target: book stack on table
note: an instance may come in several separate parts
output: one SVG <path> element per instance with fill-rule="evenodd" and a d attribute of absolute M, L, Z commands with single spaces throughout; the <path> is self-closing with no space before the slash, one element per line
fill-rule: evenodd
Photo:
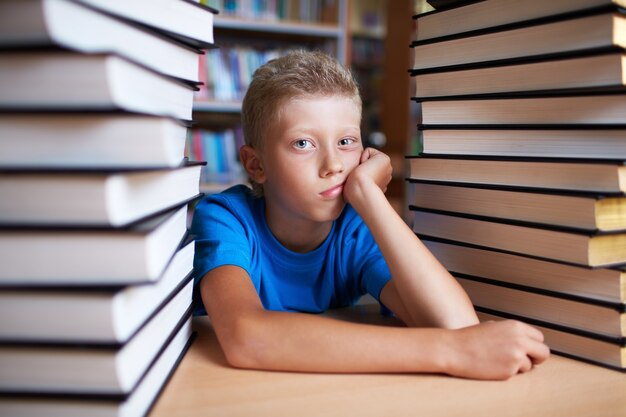
<path fill-rule="evenodd" d="M 415 231 L 467 291 L 483 319 L 506 318 L 522 319 L 541 328 L 552 351 L 619 370 L 626 370 L 626 196 L 626 52 L 626 3 L 622 0 L 541 1 L 489 0 L 452 2 L 444 8 L 416 16 L 415 62 L 410 74 L 415 78 L 415 99 L 421 107 L 422 119 L 418 127 L 422 138 L 422 154 L 409 156 L 409 202 Z"/>
<path fill-rule="evenodd" d="M 194 245 L 187 232 L 189 204 L 199 197 L 200 163 L 184 159 L 187 128 L 192 116 L 193 94 L 197 89 L 199 56 L 213 45 L 213 10 L 186 0 L 9 0 L 0 2 L 0 266 L 0 415 L 25 416 L 109 415 L 114 416 L 139 416 L 147 413 L 191 342 L 192 280 Z"/>

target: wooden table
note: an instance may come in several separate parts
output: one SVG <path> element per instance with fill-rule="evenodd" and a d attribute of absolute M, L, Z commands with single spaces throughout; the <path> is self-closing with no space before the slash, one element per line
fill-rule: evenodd
<path fill-rule="evenodd" d="M 311 374 L 241 370 L 228 367 L 207 317 L 196 317 L 193 323 L 198 336 L 150 413 L 150 417 L 237 416 L 343 416 L 447 416 L 548 416 L 552 417 L 563 416 L 626 416 L 626 374 L 553 355 L 548 361 L 526 374 L 521 374 L 502 382 L 466 380 L 442 375 L 350 374 Z M 330 314 L 342 319 L 381 323 L 386 326 L 395 324 L 381 319 L 373 307 L 367 306 Z"/>

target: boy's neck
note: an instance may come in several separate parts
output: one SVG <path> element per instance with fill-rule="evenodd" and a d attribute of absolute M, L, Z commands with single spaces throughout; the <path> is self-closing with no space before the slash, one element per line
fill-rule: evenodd
<path fill-rule="evenodd" d="M 332 221 L 322 223 L 306 221 L 295 221 L 287 222 L 283 217 L 279 220 L 274 218 L 266 208 L 265 217 L 269 229 L 275 238 L 286 248 L 291 251 L 298 253 L 305 253 L 313 251 L 321 245 L 326 239 L 332 228 Z"/>

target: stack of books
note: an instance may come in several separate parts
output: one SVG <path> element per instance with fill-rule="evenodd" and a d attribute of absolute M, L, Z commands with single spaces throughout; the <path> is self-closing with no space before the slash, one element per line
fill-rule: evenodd
<path fill-rule="evenodd" d="M 187 235 L 189 203 L 199 196 L 200 165 L 184 159 L 187 127 L 192 115 L 193 95 L 197 89 L 199 55 L 213 44 L 213 10 L 182 0 L 76 0 L 9 0 L 0 2 L 0 266 L 0 415 L 25 416 L 109 415 L 138 416 L 146 414 L 191 342 L 192 280 L 194 245 Z"/>
<path fill-rule="evenodd" d="M 626 369 L 626 206 L 626 87 L 626 17 L 623 0 L 542 1 L 487 0 L 455 2 L 443 9 L 416 16 L 417 26 L 414 54 L 415 99 L 421 106 L 422 154 L 409 157 L 410 207 L 414 215 L 413 229 L 465 288 L 483 319 L 498 317 L 521 319 L 541 328 L 552 351 L 620 370 Z"/>

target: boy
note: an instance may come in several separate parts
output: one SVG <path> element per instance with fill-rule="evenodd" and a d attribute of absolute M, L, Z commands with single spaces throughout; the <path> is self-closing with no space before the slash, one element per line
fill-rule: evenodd
<path fill-rule="evenodd" d="M 203 200 L 197 207 L 192 228 L 197 237 L 195 264 L 203 303 L 229 363 L 238 368 L 319 372 L 433 372 L 480 379 L 504 379 L 544 361 L 550 354 L 539 331 L 520 322 L 508 321 L 479 324 L 470 300 L 452 276 L 439 264 L 388 203 L 383 193 L 392 175 L 388 156 L 373 149 L 363 149 L 360 135 L 361 101 L 353 76 L 330 56 L 315 52 L 296 52 L 272 61 L 257 70 L 243 102 L 242 117 L 246 145 L 239 152 L 254 189 L 240 185 Z M 405 323 L 407 328 L 349 323 L 310 313 L 353 304 L 367 291 Z"/>

